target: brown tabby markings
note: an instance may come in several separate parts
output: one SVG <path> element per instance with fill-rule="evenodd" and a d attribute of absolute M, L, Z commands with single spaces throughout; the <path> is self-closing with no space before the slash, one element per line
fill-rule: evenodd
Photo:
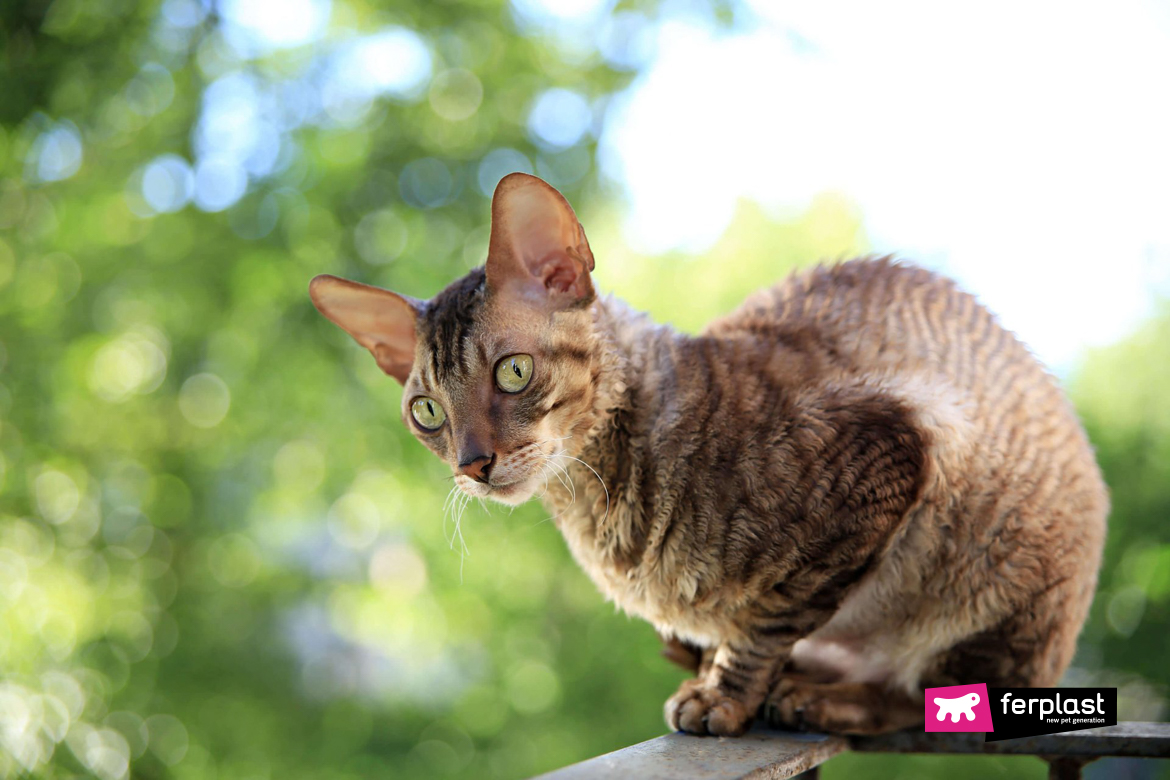
<path fill-rule="evenodd" d="M 420 394 L 433 395 L 447 410 L 449 424 L 436 434 L 415 433 L 454 468 L 468 446 L 488 446 L 499 458 L 488 485 L 456 477 L 465 491 L 514 503 L 541 491 L 574 556 L 610 601 L 654 624 L 677 661 L 693 660 L 700 671 L 666 705 L 669 725 L 695 733 L 739 734 L 758 712 L 786 725 L 862 734 L 899 728 L 922 720 L 922 687 L 968 682 L 1008 685 L 1054 685 L 1071 657 L 1094 590 L 1107 514 L 1107 494 L 1083 431 L 1055 382 L 985 309 L 943 277 L 884 259 L 865 259 L 805 272 L 753 297 L 695 337 L 682 335 L 591 291 L 589 247 L 557 250 L 578 240 L 571 209 L 538 180 L 506 178 L 493 207 L 493 248 L 486 271 L 478 268 L 425 305 L 414 324 L 417 342 L 403 403 Z M 532 354 L 536 367 L 530 387 L 518 395 L 500 394 L 491 383 L 496 360 L 517 352 Z M 496 243 L 513 191 L 525 192 L 542 233 Z M 543 280 L 556 304 L 541 304 L 540 287 L 520 287 L 526 273 Z M 319 302 L 329 316 L 355 334 L 358 327 Z M 526 241 L 540 241 L 541 251 L 525 253 Z"/>

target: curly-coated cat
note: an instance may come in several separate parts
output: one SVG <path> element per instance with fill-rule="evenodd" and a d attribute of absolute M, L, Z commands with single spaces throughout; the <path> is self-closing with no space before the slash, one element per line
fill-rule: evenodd
<path fill-rule="evenodd" d="M 317 308 L 371 351 L 381 368 L 404 385 L 402 417 L 420 441 L 452 467 L 458 487 L 470 495 L 516 505 L 540 494 L 576 558 L 607 598 L 653 624 L 676 659 L 693 662 L 698 674 L 665 703 L 669 726 L 697 734 L 738 735 L 758 716 L 789 726 L 848 733 L 877 733 L 921 723 L 923 687 L 978 682 L 1001 686 L 1053 686 L 1068 664 L 1093 595 L 1106 528 L 1108 494 L 1083 429 L 1054 379 L 975 299 L 938 274 L 885 259 L 863 259 L 804 272 L 753 296 L 697 336 L 684 335 L 594 291 L 594 257 L 572 208 L 555 189 L 535 177 L 512 173 L 496 189 L 487 262 L 426 301 L 328 276 L 314 278 L 310 293 Z"/>

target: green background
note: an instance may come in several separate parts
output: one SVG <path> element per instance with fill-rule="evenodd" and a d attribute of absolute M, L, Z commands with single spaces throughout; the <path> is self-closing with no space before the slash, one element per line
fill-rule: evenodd
<path fill-rule="evenodd" d="M 639 257 L 622 248 L 620 190 L 599 176 L 593 132 L 564 147 L 541 137 L 527 119 L 548 88 L 569 89 L 602 121 L 607 101 L 637 75 L 638 60 L 558 37 L 500 1 L 335 3 L 326 35 L 307 47 L 240 54 L 220 19 L 196 3 L 57 0 L 0 5 L 0 777 L 200 778 L 523 777 L 662 734 L 661 706 L 683 675 L 660 658 L 651 627 L 614 612 L 576 567 L 541 507 L 467 509 L 459 542 L 442 512 L 449 474 L 398 422 L 400 391 L 354 343 L 313 311 L 305 291 L 311 276 L 328 271 L 425 298 L 484 258 L 490 189 L 502 171 L 483 161 L 499 149 L 564 189 L 591 233 L 599 286 L 689 331 L 799 266 L 869 250 L 859 213 L 833 195 L 779 221 L 746 202 L 718 246 L 702 256 Z M 1124 720 L 1165 717 L 1170 606 L 1170 423 L 1170 308 L 1159 315 L 1120 343 L 1088 353 L 1066 378 L 1112 488 L 1114 509 L 1100 589 L 1068 683 L 1117 686 Z M 313 78 L 353 39 L 390 28 L 409 31 L 430 53 L 432 76 L 408 94 L 379 94 L 331 115 L 307 113 L 278 128 L 279 161 L 251 178 L 246 195 L 223 209 L 144 198 L 146 177 L 194 163 L 207 90 L 227 76 L 243 77 L 262 95 L 294 84 L 302 97 L 326 92 Z M 844 756 L 828 764 L 824 777 L 1044 776 L 1039 760 Z M 661 9 L 646 3 L 621 6 L 630 25 L 653 25 Z M 711 26 L 738 24 L 734 7 L 708 11 Z"/>

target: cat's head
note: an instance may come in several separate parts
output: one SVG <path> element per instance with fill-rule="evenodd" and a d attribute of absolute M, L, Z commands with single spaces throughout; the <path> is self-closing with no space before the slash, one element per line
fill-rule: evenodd
<path fill-rule="evenodd" d="M 415 436 L 453 469 L 456 484 L 466 493 L 511 504 L 522 503 L 548 483 L 547 461 L 587 424 L 592 413 L 599 367 L 590 306 L 596 295 L 589 275 L 595 264 L 583 230 L 568 202 L 554 188 L 536 177 L 515 173 L 501 180 L 493 196 L 491 235 L 486 263 L 426 301 L 327 275 L 314 277 L 309 289 L 315 307 L 370 351 L 383 371 L 404 385 L 402 417 Z"/>

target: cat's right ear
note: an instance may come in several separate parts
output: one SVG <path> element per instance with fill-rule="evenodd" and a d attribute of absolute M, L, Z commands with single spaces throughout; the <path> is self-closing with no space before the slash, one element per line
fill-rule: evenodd
<path fill-rule="evenodd" d="M 360 344 L 369 350 L 382 370 L 404 385 L 410 373 L 415 355 L 417 318 L 426 306 L 424 302 L 383 289 L 354 282 L 330 275 L 319 275 L 311 281 L 309 291 L 313 304 L 321 313 L 348 333 Z"/>

